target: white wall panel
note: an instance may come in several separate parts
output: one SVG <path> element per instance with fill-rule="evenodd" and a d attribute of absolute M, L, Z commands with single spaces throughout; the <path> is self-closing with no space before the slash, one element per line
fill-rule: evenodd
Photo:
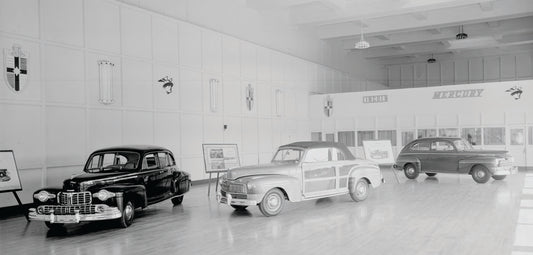
<path fill-rule="evenodd" d="M 99 68 L 98 61 L 102 60 L 106 60 L 110 61 L 114 64 L 112 76 L 113 76 L 113 86 L 112 90 L 113 102 L 110 106 L 118 106 L 122 105 L 122 81 L 121 72 L 122 66 L 120 57 L 96 53 L 86 53 L 85 58 L 85 75 L 86 99 L 89 105 L 94 106 L 101 106 L 101 103 L 99 101 L 99 95 L 100 91 L 99 86 Z"/>
<path fill-rule="evenodd" d="M 414 115 L 399 115 L 398 118 L 398 127 L 401 129 L 405 129 L 414 128 L 416 125 L 416 120 Z"/>
<path fill-rule="evenodd" d="M 441 77 L 442 85 L 449 85 L 454 84 L 455 80 L 454 63 L 455 62 L 449 61 L 445 61 L 441 63 Z"/>
<path fill-rule="evenodd" d="M 338 131 L 346 131 L 355 130 L 355 123 L 353 118 L 343 118 L 341 119 L 336 119 L 335 122 L 335 129 Z M 315 126 L 311 129 L 316 130 L 321 130 L 319 125 L 317 129 L 317 126 Z"/>
<path fill-rule="evenodd" d="M 47 107 L 46 112 L 46 140 L 47 150 L 46 161 L 48 166 L 76 165 L 85 160 L 85 133 L 86 131 L 85 110 L 80 108 Z"/>
<path fill-rule="evenodd" d="M 427 86 L 427 64 L 423 63 L 416 63 L 418 64 L 414 64 L 414 87 L 423 87 Z"/>
<path fill-rule="evenodd" d="M 148 62 L 140 61 L 123 57 L 122 63 L 123 63 L 122 73 L 123 71 L 122 95 L 123 105 L 127 107 L 148 109 L 153 107 L 153 101 L 152 94 L 153 90 L 152 71 L 152 65 Z"/>
<path fill-rule="evenodd" d="M 455 71 L 455 83 L 458 84 L 465 84 L 469 83 L 469 64 L 468 60 L 464 59 L 460 60 L 455 61 L 455 67 L 454 65 Z"/>
<path fill-rule="evenodd" d="M 40 167 L 43 159 L 44 160 L 43 149 L 44 138 L 40 129 L 39 128 L 42 123 L 41 109 L 39 106 L 25 105 L 6 105 L 1 107 L 0 108 L 0 116 L 2 116 L 2 120 L 0 138 L 0 148 L 5 149 L 10 149 L 14 151 L 17 161 L 17 166 L 21 169 L 36 167 Z"/>
<path fill-rule="evenodd" d="M 202 77 L 201 73 L 197 71 L 193 71 L 182 67 L 180 74 L 180 107 L 182 111 L 191 112 L 202 112 Z"/>
<path fill-rule="evenodd" d="M 376 128 L 379 129 L 394 129 L 396 126 L 396 116 L 391 115 L 389 116 L 377 116 L 376 122 Z"/>
<path fill-rule="evenodd" d="M 442 113 L 444 114 L 440 114 L 437 116 L 438 126 L 449 126 L 454 127 L 458 125 L 458 118 L 456 113 Z"/>
<path fill-rule="evenodd" d="M 178 27 L 177 22 L 168 19 L 157 17 L 152 17 L 152 33 L 153 55 L 154 60 L 160 62 L 166 62 L 174 64 L 178 64 Z"/>
<path fill-rule="evenodd" d="M 401 68 L 401 87 L 404 88 L 409 88 L 413 87 L 414 83 L 414 69 L 413 65 L 402 65 Z"/>
<path fill-rule="evenodd" d="M 258 112 L 260 116 L 270 116 L 273 114 L 272 111 L 272 105 L 275 104 L 275 95 L 273 95 L 271 87 L 266 83 L 259 83 L 256 87 L 257 91 L 255 92 L 257 93 L 256 98 L 256 105 Z M 304 106 L 307 107 L 307 105 Z"/>
<path fill-rule="evenodd" d="M 484 58 L 484 80 L 485 82 L 498 81 L 500 77 L 500 66 L 499 57 L 488 57 Z"/>
<path fill-rule="evenodd" d="M 486 126 L 497 125 L 495 126 L 501 125 L 502 127 L 505 123 L 505 115 L 503 111 L 499 112 L 494 111 L 494 112 L 487 113 L 483 113 L 482 116 L 482 124 Z"/>
<path fill-rule="evenodd" d="M 224 77 L 229 76 L 236 77 L 240 77 L 240 45 L 239 41 L 231 37 L 223 36 L 222 41 L 222 47 L 223 69 Z"/>
<path fill-rule="evenodd" d="M 272 52 L 266 48 L 258 47 L 257 50 L 257 80 L 260 81 L 271 81 L 271 74 L 272 70 L 271 65 Z"/>
<path fill-rule="evenodd" d="M 204 126 L 203 135 L 204 133 L 203 142 L 206 143 L 223 143 L 224 130 L 223 127 L 224 123 L 223 122 L 223 117 L 221 116 L 206 115 L 204 118 Z"/>
<path fill-rule="evenodd" d="M 375 117 L 373 116 L 360 116 L 356 118 L 356 128 L 359 130 L 373 130 L 376 128 Z"/>
<path fill-rule="evenodd" d="M 42 86 L 40 58 L 40 49 L 39 44 L 9 37 L 0 37 L 0 49 L 12 49 L 14 44 L 18 44 L 22 49 L 28 53 L 27 62 L 27 87 L 21 91 L 15 93 L 7 86 L 5 78 L 0 78 L 0 99 L 4 99 L 26 101 L 41 101 L 41 92 Z M 5 71 L 5 62 L 3 59 L 0 63 L 0 67 Z"/>
<path fill-rule="evenodd" d="M 222 36 L 219 34 L 212 31 L 204 30 L 202 33 L 202 43 L 203 65 L 203 70 L 209 72 L 218 74 L 222 74 Z"/>
<path fill-rule="evenodd" d="M 162 146 L 172 151 L 175 157 L 179 157 L 181 150 L 181 145 L 180 118 L 179 114 L 175 113 L 155 113 L 154 124 L 154 144 Z"/>
<path fill-rule="evenodd" d="M 175 111 L 179 110 L 180 96 L 180 81 L 179 70 L 177 66 L 161 64 L 154 64 L 153 69 L 152 87 L 154 98 L 154 105 L 156 109 L 163 109 Z M 175 85 L 172 87 L 172 91 L 169 95 L 163 87 L 164 82 L 157 82 L 161 79 L 167 76 L 172 79 L 172 83 Z"/>
<path fill-rule="evenodd" d="M 481 116 L 479 113 L 471 112 L 460 112 L 459 114 L 458 112 L 459 119 L 459 123 L 463 126 L 480 126 L 481 124 Z"/>
<path fill-rule="evenodd" d="M 483 60 L 484 59 L 480 58 L 469 59 L 469 77 L 470 83 L 478 83 L 483 82 Z"/>
<path fill-rule="evenodd" d="M 502 56 L 500 57 L 501 65 L 501 79 L 502 81 L 507 80 L 515 80 L 516 78 L 516 56 L 512 55 L 505 55 L 507 56 Z"/>
<path fill-rule="evenodd" d="M 85 5 L 85 35 L 86 45 L 88 48 L 101 50 L 116 53 L 120 53 L 120 24 L 119 7 L 105 0 L 93 0 L 89 1 L 84 1 Z"/>
<path fill-rule="evenodd" d="M 241 113 L 242 105 L 242 98 L 243 92 L 241 92 L 241 86 L 240 81 L 234 81 L 224 80 L 223 89 L 223 100 L 224 104 L 223 108 L 224 114 L 229 114 L 233 115 Z"/>
<path fill-rule="evenodd" d="M 204 162 L 202 157 L 198 156 L 199 157 L 188 157 L 182 158 L 182 170 L 186 171 L 191 175 L 191 179 L 194 180 L 198 180 L 205 179 L 208 177 L 205 173 L 205 171 Z"/>
<path fill-rule="evenodd" d="M 202 69 L 202 36 L 200 28 L 196 27 L 196 26 L 181 22 L 179 25 L 179 49 L 180 65 L 181 65 L 197 69 Z"/>
<path fill-rule="evenodd" d="M 505 115 L 505 120 L 506 124 L 516 125 L 518 124 L 522 124 L 526 122 L 526 115 L 525 111 L 527 109 L 524 109 L 524 111 L 520 112 L 507 112 Z"/>
<path fill-rule="evenodd" d="M 181 151 L 182 155 L 186 157 L 191 156 L 202 156 L 202 150 L 201 146 L 203 142 L 203 122 L 202 115 L 194 114 L 182 114 L 180 123 L 181 125 Z"/>
<path fill-rule="evenodd" d="M 258 146 L 257 148 L 258 140 L 258 122 L 257 118 L 243 118 L 242 121 L 242 151 L 245 153 L 257 153 L 258 151 Z"/>
<path fill-rule="evenodd" d="M 122 54 L 126 55 L 147 58 L 152 58 L 151 31 L 151 16 L 143 12 L 123 7 L 121 10 L 121 32 Z"/>
<path fill-rule="evenodd" d="M 89 152 L 106 147 L 114 146 L 122 144 L 122 112 L 118 110 L 96 109 L 92 109 L 88 111 L 88 120 L 87 131 L 88 133 L 87 148 Z"/>
<path fill-rule="evenodd" d="M 240 117 L 224 117 L 223 122 L 224 125 L 227 125 L 227 129 L 223 131 L 224 141 L 224 143 L 238 144 L 238 149 L 241 154 L 242 150 L 242 122 Z"/>
<path fill-rule="evenodd" d="M 39 0 L 22 0 L 12 1 L 6 0 L 8 1 L 0 1 L 0 30 L 7 32 L 19 34 L 37 38 L 39 35 Z"/>
<path fill-rule="evenodd" d="M 257 78 L 257 57 L 256 46 L 255 46 L 250 43 L 245 42 L 241 42 L 241 46 L 240 44 L 241 50 L 241 77 L 247 79 L 252 80 L 256 80 Z"/>
<path fill-rule="evenodd" d="M 152 112 L 138 111 L 124 111 L 123 116 L 122 135 L 123 139 L 122 140 L 123 144 L 147 144 L 149 145 L 154 143 L 154 117 Z"/>
<path fill-rule="evenodd" d="M 427 65 L 427 75 L 428 83 L 427 81 L 428 86 L 440 86 L 441 84 L 441 72 L 440 63 L 432 63 Z"/>
<path fill-rule="evenodd" d="M 259 149 L 259 152 L 262 152 L 271 153 L 272 149 L 272 128 L 271 119 L 259 119 L 258 134 L 258 143 L 257 145 Z"/>
<path fill-rule="evenodd" d="M 400 88 L 401 86 L 401 66 L 397 65 L 395 66 L 393 66 L 389 67 L 388 72 L 388 84 L 390 88 Z"/>
<path fill-rule="evenodd" d="M 527 55 L 523 54 L 525 55 L 517 55 L 516 58 L 517 74 L 517 78 L 520 79 L 529 78 L 533 76 L 533 68 L 532 55 Z"/>
<path fill-rule="evenodd" d="M 53 46 L 44 46 L 44 64 L 43 68 L 46 91 L 46 101 L 51 102 L 81 104 L 85 103 L 84 86 L 83 53 L 82 51 Z"/>
<path fill-rule="evenodd" d="M 427 128 L 428 127 L 432 127 L 436 126 L 436 119 L 435 115 L 431 115 L 421 114 L 420 115 L 416 115 L 417 125 L 417 127 Z"/>
<path fill-rule="evenodd" d="M 82 0 L 49 0 L 40 2 L 42 13 L 43 27 L 42 25 L 43 38 L 46 40 L 81 46 L 83 45 L 83 4 Z"/>

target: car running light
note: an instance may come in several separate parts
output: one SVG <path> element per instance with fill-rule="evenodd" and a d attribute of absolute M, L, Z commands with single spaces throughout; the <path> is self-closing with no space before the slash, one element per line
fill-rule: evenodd
<path fill-rule="evenodd" d="M 110 192 L 104 189 L 103 189 L 98 192 L 94 194 L 93 193 L 93 197 L 95 197 L 102 201 L 104 201 L 108 199 L 116 196 L 116 194 L 112 192 Z"/>
<path fill-rule="evenodd" d="M 50 199 L 54 198 L 57 196 L 54 194 L 52 194 L 46 191 L 43 190 L 38 193 L 33 195 L 34 198 L 39 200 L 41 202 L 45 202 Z"/>

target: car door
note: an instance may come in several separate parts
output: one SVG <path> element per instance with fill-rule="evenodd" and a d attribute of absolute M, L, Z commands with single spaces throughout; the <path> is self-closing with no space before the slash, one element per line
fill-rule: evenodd
<path fill-rule="evenodd" d="M 148 153 L 144 155 L 142 162 L 142 173 L 145 184 L 147 195 L 149 201 L 159 199 L 163 195 L 164 191 L 164 180 L 163 176 L 165 171 L 159 167 L 159 165 L 157 153 Z"/>
<path fill-rule="evenodd" d="M 451 142 L 446 140 L 436 140 L 431 142 L 430 148 L 430 152 L 428 155 L 425 171 L 432 172 L 430 171 L 449 173 L 457 171 L 458 167 L 458 161 L 459 157 L 455 148 Z"/>
<path fill-rule="evenodd" d="M 308 198 L 330 194 L 336 192 L 338 180 L 337 168 L 330 160 L 331 158 L 331 153 L 329 148 L 312 148 L 307 151 L 302 162 L 302 192 L 304 197 Z"/>
<path fill-rule="evenodd" d="M 159 161 L 159 165 L 161 169 L 160 173 L 161 183 L 161 188 L 163 189 L 162 193 L 167 193 L 171 191 L 173 172 L 177 170 L 176 167 L 175 163 L 172 157 L 166 152 L 160 152 L 158 154 L 157 153 Z"/>

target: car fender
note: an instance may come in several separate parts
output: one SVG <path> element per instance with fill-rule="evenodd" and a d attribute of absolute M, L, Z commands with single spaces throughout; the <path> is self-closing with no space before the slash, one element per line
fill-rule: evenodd
<path fill-rule="evenodd" d="M 492 172 L 493 171 L 492 169 L 497 166 L 496 158 L 494 157 L 488 157 L 485 156 L 481 157 L 473 157 L 466 159 L 459 160 L 458 164 L 459 172 L 460 173 L 470 173 L 471 170 L 473 166 L 478 165 L 482 165 L 484 166 Z"/>
<path fill-rule="evenodd" d="M 124 200 L 132 200 L 135 206 L 143 208 L 148 205 L 147 198 L 146 190 L 145 186 L 141 185 L 111 185 L 109 186 L 100 187 L 99 190 L 104 189 L 108 191 L 113 192 L 117 194 L 117 206 L 122 210 L 122 204 Z M 93 193 L 98 191 L 97 189 Z"/>
<path fill-rule="evenodd" d="M 282 190 L 289 201 L 294 202 L 302 200 L 300 189 L 300 180 L 294 177 L 285 175 L 262 175 L 258 176 L 255 176 L 239 178 L 241 182 L 247 185 L 248 194 L 259 194 L 262 201 L 265 194 L 270 190 L 274 188 L 278 188 Z"/>
<path fill-rule="evenodd" d="M 375 188 L 381 185 L 382 180 L 382 176 L 380 168 L 378 166 L 368 165 L 365 165 L 361 166 L 356 166 L 351 169 L 349 173 L 348 184 L 349 184 L 350 179 L 353 179 L 354 181 L 358 181 L 359 179 L 364 178 L 369 181 L 370 185 L 374 188 Z"/>
<path fill-rule="evenodd" d="M 410 163 L 414 163 L 416 168 L 419 170 L 421 169 L 421 164 L 420 159 L 414 156 L 405 155 L 405 156 L 400 155 L 397 159 L 395 164 L 395 168 L 402 171 L 406 164 Z"/>

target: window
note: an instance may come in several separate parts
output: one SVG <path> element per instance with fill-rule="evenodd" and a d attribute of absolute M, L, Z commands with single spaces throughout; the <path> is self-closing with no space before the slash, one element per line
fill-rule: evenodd
<path fill-rule="evenodd" d="M 454 149 L 454 147 L 449 142 L 443 141 L 433 141 L 431 145 L 431 150 L 438 151 L 453 151 Z"/>
<path fill-rule="evenodd" d="M 170 166 L 168 159 L 168 157 L 167 153 L 161 152 L 160 152 L 156 155 L 158 155 L 159 163 L 161 167 L 165 167 Z"/>
<path fill-rule="evenodd" d="M 363 146 L 363 141 L 371 140 L 375 140 L 375 132 L 373 131 L 359 131 L 357 132 L 358 146 Z"/>
<path fill-rule="evenodd" d="M 428 151 L 430 150 L 430 146 L 429 142 L 420 142 L 413 144 L 410 148 L 410 150 L 415 151 Z"/>
<path fill-rule="evenodd" d="M 524 129 L 520 128 L 515 128 L 517 129 L 510 129 L 511 140 L 510 143 L 512 145 L 524 145 L 525 139 L 524 133 Z"/>
<path fill-rule="evenodd" d="M 170 166 L 175 166 L 176 164 L 174 159 L 172 155 L 171 154 L 167 154 L 169 165 Z"/>
<path fill-rule="evenodd" d="M 396 130 L 379 130 L 378 133 L 378 140 L 390 140 L 392 146 L 396 146 Z"/>
<path fill-rule="evenodd" d="M 346 146 L 353 147 L 355 146 L 355 132 L 353 131 L 342 131 L 338 132 L 338 142 L 341 143 L 345 144 Z"/>
<path fill-rule="evenodd" d="M 459 133 L 458 129 L 454 128 L 443 128 L 439 129 L 439 136 L 442 137 L 459 137 Z"/>
<path fill-rule="evenodd" d="M 326 137 L 326 141 L 330 142 L 334 142 L 335 141 L 334 134 L 332 133 L 327 133 L 325 139 Z"/>
<path fill-rule="evenodd" d="M 118 152 L 111 152 L 95 154 L 89 159 L 86 171 L 90 172 L 113 171 L 133 170 L 137 168 L 139 159 L 139 154 L 134 152 L 124 152 L 120 151 Z"/>
<path fill-rule="evenodd" d="M 340 150 L 336 148 L 332 148 L 331 151 L 331 160 L 334 161 L 340 161 L 345 160 L 345 156 L 343 152 Z"/>
<path fill-rule="evenodd" d="M 467 140 L 471 145 L 480 145 L 481 143 L 481 128 L 463 128 L 461 131 L 461 136 L 462 138 Z"/>
<path fill-rule="evenodd" d="M 406 145 L 410 142 L 414 140 L 415 132 L 416 131 L 403 131 L 401 132 L 402 138 L 402 145 Z"/>
<path fill-rule="evenodd" d="M 100 165 L 100 161 L 101 155 L 97 155 L 93 156 L 89 164 L 87 169 L 89 170 L 98 169 L 99 169 Z"/>
<path fill-rule="evenodd" d="M 320 132 L 311 132 L 311 140 L 314 141 L 322 141 L 322 133 Z"/>
<path fill-rule="evenodd" d="M 505 128 L 501 128 L 495 127 L 497 128 L 483 128 L 483 134 L 484 144 L 487 145 L 505 145 Z"/>
<path fill-rule="evenodd" d="M 453 142 L 457 150 L 460 151 L 473 150 L 473 148 L 471 144 L 467 141 L 464 139 L 460 139 L 462 140 L 456 140 Z"/>
<path fill-rule="evenodd" d="M 436 129 L 418 129 L 418 138 L 435 137 L 436 137 Z"/>
<path fill-rule="evenodd" d="M 156 159 L 156 155 L 154 154 L 147 154 L 144 158 L 142 163 L 143 169 L 154 169 L 158 167 Z"/>
<path fill-rule="evenodd" d="M 319 148 L 315 149 L 310 149 L 306 154 L 304 162 L 324 162 L 329 161 L 329 149 L 327 148 Z"/>
<path fill-rule="evenodd" d="M 295 161 L 299 161 L 300 160 L 302 155 L 302 151 L 298 149 L 296 149 L 284 148 L 286 149 L 282 149 L 278 150 L 274 157 L 272 161 L 275 162 Z"/>

